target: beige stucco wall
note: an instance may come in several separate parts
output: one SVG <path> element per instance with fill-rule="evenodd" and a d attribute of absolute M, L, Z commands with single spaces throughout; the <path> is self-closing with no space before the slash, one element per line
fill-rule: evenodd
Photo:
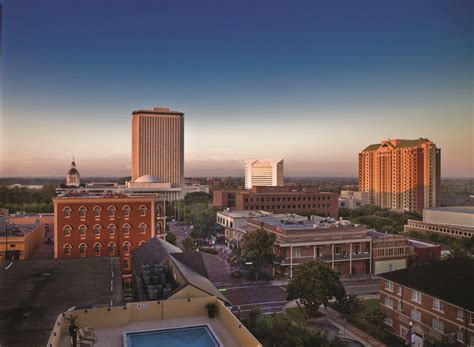
<path fill-rule="evenodd" d="M 386 272 L 404 269 L 407 267 L 407 263 L 406 259 L 395 259 L 391 260 L 383 260 L 374 262 L 374 273 L 375 275 Z M 390 265 L 392 265 L 392 267 L 390 270 Z"/>

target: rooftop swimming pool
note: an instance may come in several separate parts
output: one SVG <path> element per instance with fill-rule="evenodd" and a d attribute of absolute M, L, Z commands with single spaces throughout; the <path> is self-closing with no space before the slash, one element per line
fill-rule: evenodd
<path fill-rule="evenodd" d="M 156 346 L 165 347 L 221 347 L 222 345 L 219 340 L 215 335 L 210 326 L 206 325 L 196 326 L 146 331 L 124 333 L 124 346 L 129 347 L 154 347 Z"/>

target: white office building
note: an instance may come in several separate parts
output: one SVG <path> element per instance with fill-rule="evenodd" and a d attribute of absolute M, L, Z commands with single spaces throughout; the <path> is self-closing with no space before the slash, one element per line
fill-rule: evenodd
<path fill-rule="evenodd" d="M 245 189 L 250 189 L 255 186 L 283 186 L 283 176 L 284 172 L 283 167 L 283 159 L 274 160 L 268 159 L 260 160 L 245 160 Z"/>

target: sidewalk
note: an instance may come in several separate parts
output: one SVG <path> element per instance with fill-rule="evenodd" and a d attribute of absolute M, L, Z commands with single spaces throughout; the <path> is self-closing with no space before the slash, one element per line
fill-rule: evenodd
<path fill-rule="evenodd" d="M 327 307 L 324 312 L 327 319 L 333 322 L 340 329 L 344 329 L 346 334 L 349 332 L 357 338 L 361 342 L 366 346 L 371 347 L 387 347 L 385 344 L 371 336 L 366 333 L 360 329 L 349 323 L 344 321 L 339 313 L 330 307 Z"/>

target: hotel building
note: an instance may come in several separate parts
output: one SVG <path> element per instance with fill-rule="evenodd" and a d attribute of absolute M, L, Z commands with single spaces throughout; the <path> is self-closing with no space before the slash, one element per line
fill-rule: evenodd
<path fill-rule="evenodd" d="M 246 210 L 253 211 L 263 211 L 275 213 L 311 213 L 326 217 L 338 218 L 338 193 L 320 192 L 315 188 L 307 187 L 300 189 L 293 187 L 267 187 L 255 186 L 250 190 L 245 191 L 225 190 L 215 190 L 213 193 L 213 206 L 228 207 L 235 210 L 242 211 Z"/>
<path fill-rule="evenodd" d="M 245 189 L 250 189 L 255 186 L 283 186 L 283 177 L 284 173 L 283 168 L 283 159 L 275 160 L 266 159 L 264 160 L 245 160 Z"/>
<path fill-rule="evenodd" d="M 370 203 L 381 207 L 395 210 L 416 212 L 421 215 L 424 208 L 439 206 L 440 192 L 440 166 L 441 150 L 430 140 L 423 138 L 413 140 L 406 140 L 394 139 L 383 141 L 379 144 L 372 144 L 359 153 L 359 191 L 369 193 Z"/>
<path fill-rule="evenodd" d="M 474 302 L 472 296 L 474 292 L 474 260 L 469 258 L 455 258 L 391 272 L 380 274 L 380 304 L 382 311 L 386 316 L 384 320 L 386 330 L 400 337 L 413 346 L 413 341 L 421 345 L 426 342 L 450 344 L 456 346 L 474 346 Z"/>
<path fill-rule="evenodd" d="M 474 237 L 474 206 L 454 206 L 452 207 L 444 207 L 424 209 L 423 212 L 423 221 L 413 220 L 408 220 L 407 225 L 404 226 L 404 232 L 419 232 L 425 234 L 433 233 L 439 235 L 458 239 Z"/>
<path fill-rule="evenodd" d="M 165 203 L 163 197 L 151 196 L 130 196 L 117 194 L 113 195 L 100 195 L 74 194 L 70 193 L 53 199 L 54 207 L 54 258 L 62 259 L 66 258 L 112 256 L 119 256 L 121 260 L 121 270 L 123 279 L 124 295 L 131 295 L 131 265 L 132 251 L 150 239 L 156 237 L 165 237 Z"/>
<path fill-rule="evenodd" d="M 147 175 L 158 177 L 161 182 L 169 182 L 172 188 L 179 188 L 184 186 L 184 113 L 173 111 L 167 108 L 155 108 L 152 110 L 140 110 L 132 112 L 132 181 L 136 181 L 139 177 Z"/>

